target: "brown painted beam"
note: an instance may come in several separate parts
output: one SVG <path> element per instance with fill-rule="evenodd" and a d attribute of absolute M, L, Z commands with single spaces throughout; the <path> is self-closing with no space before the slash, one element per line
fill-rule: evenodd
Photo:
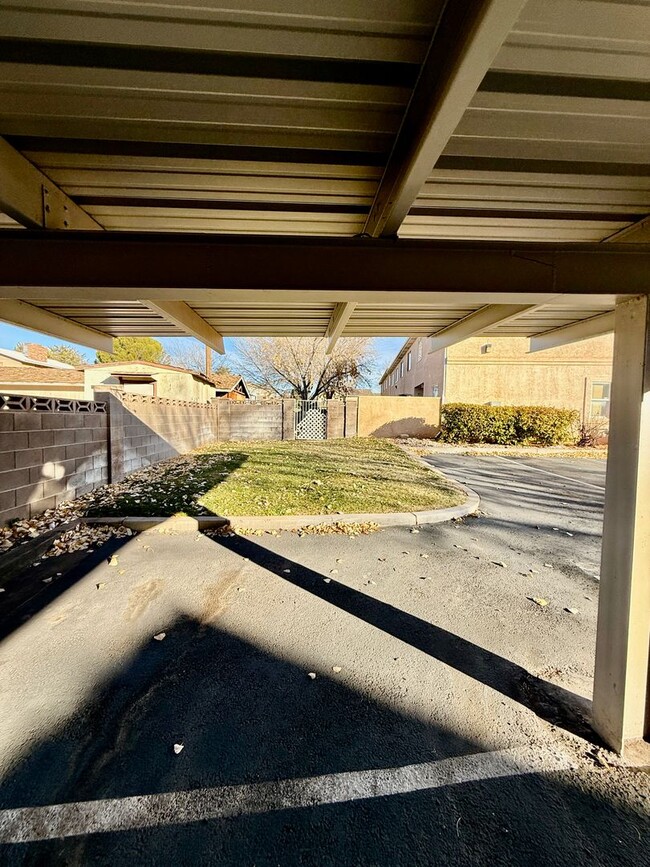
<path fill-rule="evenodd" d="M 87 297 L 122 298 L 125 293 L 111 294 L 111 290 L 132 291 L 131 298 L 181 297 L 186 290 L 272 290 L 267 300 L 280 300 L 281 292 L 320 290 L 345 294 L 331 300 L 353 300 L 356 291 L 473 293 L 491 293 L 496 296 L 543 294 L 647 294 L 650 268 L 650 247 L 627 244 L 570 245 L 457 243 L 413 240 L 280 238 L 175 234 L 84 232 L 23 232 L 0 230 L 0 296 L 8 298 L 40 298 L 42 289 L 59 288 L 72 297 L 73 290 L 107 290 Z"/>

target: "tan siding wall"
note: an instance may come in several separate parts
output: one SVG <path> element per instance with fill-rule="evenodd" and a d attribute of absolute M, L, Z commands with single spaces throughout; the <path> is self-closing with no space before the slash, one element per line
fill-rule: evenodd
<path fill-rule="evenodd" d="M 81 383 L 77 386 L 65 383 L 65 385 L 49 384 L 43 385 L 24 383 L 19 383 L 10 384 L 3 384 L 0 389 L 3 394 L 14 395 L 22 395 L 42 397 L 51 397 L 67 399 L 93 399 L 92 393 L 88 398 Z"/>
<path fill-rule="evenodd" d="M 417 340 L 411 349 L 413 361 L 412 370 L 407 372 L 405 360 L 403 375 L 394 386 L 391 374 L 382 385 L 382 394 L 388 396 L 413 395 L 418 385 L 424 384 L 424 396 L 432 396 L 436 384 L 445 402 L 520 404 L 538 404 L 578 410 L 583 418 L 588 413 L 592 382 L 610 382 L 613 351 L 613 334 L 534 353 L 528 353 L 528 339 L 516 337 L 481 337 L 471 338 L 435 353 L 424 353 L 422 361 L 417 361 Z M 488 352 L 481 351 L 488 343 L 491 347 Z"/>
<path fill-rule="evenodd" d="M 442 396 L 444 371 L 444 352 L 428 353 L 428 347 L 429 341 L 425 338 L 420 338 L 413 343 L 411 350 L 412 364 L 411 371 L 407 370 L 407 355 L 404 359 L 404 374 L 394 386 L 392 382 L 392 372 L 382 384 L 381 394 L 392 396 L 411 396 L 415 394 L 416 386 L 424 385 L 423 397 L 432 397 L 434 393 L 434 386 L 438 386 L 440 396 Z M 418 347 L 421 341 L 422 348 L 422 359 L 418 361 Z"/>
<path fill-rule="evenodd" d="M 578 410 L 582 418 L 588 412 L 592 382 L 610 382 L 613 336 L 610 335 L 537 353 L 528 353 L 528 342 L 526 338 L 472 338 L 447 349 L 445 402 L 486 403 L 544 405 Z M 490 349 L 486 354 L 480 350 L 489 343 Z"/>
<path fill-rule="evenodd" d="M 119 379 L 111 374 L 116 373 L 128 374 L 141 373 L 152 376 L 156 383 L 156 397 L 201 402 L 209 401 L 214 395 L 214 388 L 194 377 L 189 373 L 162 370 L 143 364 L 134 363 L 116 368 L 97 367 L 85 369 L 86 393 L 87 400 L 93 398 L 93 388 L 103 385 L 115 386 L 119 384 Z"/>

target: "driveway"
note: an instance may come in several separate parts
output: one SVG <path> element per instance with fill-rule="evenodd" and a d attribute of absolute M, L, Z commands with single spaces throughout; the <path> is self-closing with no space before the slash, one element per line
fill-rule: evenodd
<path fill-rule="evenodd" d="M 591 741 L 584 721 L 593 660 L 597 591 L 598 516 L 587 495 L 546 487 L 523 465 L 508 470 L 482 458 L 455 471 L 473 473 L 486 490 L 512 472 L 512 484 L 531 491 L 527 512 L 499 505 L 507 491 L 485 494 L 485 517 L 411 531 L 397 528 L 362 537 L 276 535 L 216 538 L 148 532 L 125 542 L 110 566 L 106 550 L 65 577 L 38 610 L 0 643 L 2 690 L 0 694 L 0 858 L 3 864 L 446 865 L 639 865 L 648 856 L 648 776 L 620 765 Z M 528 597 L 548 599 L 543 608 Z"/>
<path fill-rule="evenodd" d="M 433 457 L 425 457 L 425 461 L 450 477 L 473 488 L 481 496 L 482 529 L 501 545 L 544 555 L 545 551 L 566 570 L 577 568 L 587 575 L 598 577 L 605 488 L 606 461 L 593 459 L 523 458 L 488 456 L 437 455 Z"/>

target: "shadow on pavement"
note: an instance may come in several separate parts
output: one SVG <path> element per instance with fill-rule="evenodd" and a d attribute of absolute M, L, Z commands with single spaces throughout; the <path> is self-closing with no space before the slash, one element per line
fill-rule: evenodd
<path fill-rule="evenodd" d="M 215 541 L 288 582 L 302 589 L 465 674 L 525 706 L 544 719 L 596 744 L 602 745 L 588 723 L 590 704 L 581 697 L 559 686 L 534 676 L 515 663 L 470 641 L 394 606 L 334 580 L 324 581 L 327 576 L 277 554 L 245 537 L 232 535 L 213 537 Z"/>
<path fill-rule="evenodd" d="M 643 859 L 644 818 L 574 785 L 568 771 L 526 773 L 526 768 L 499 773 L 492 754 L 446 730 L 396 712 L 374 695 L 359 693 L 332 675 L 310 680 L 302 664 L 281 658 L 221 630 L 184 618 L 169 627 L 167 640 L 147 643 L 122 670 L 30 755 L 0 784 L 0 836 L 4 841 L 25 837 L 26 842 L 6 842 L 0 849 L 0 859 L 4 865 L 187 865 L 194 864 L 253 865 L 485 865 L 520 864 L 639 865 Z M 444 774 L 428 786 L 421 775 L 445 760 L 451 761 L 460 775 Z M 38 805 L 62 804 L 55 824 Z M 5 810 L 22 806 L 37 808 L 19 817 Z M 173 753 L 174 742 L 185 745 L 179 756 Z M 466 765 L 482 772 L 463 775 Z"/>

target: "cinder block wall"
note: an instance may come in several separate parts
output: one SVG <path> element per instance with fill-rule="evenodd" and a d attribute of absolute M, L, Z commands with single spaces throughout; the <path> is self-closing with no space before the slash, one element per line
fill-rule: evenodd
<path fill-rule="evenodd" d="M 35 411 L 30 408 L 30 398 L 20 398 L 25 402 L 26 410 L 0 410 L 0 525 L 15 519 L 28 519 L 109 481 L 108 455 L 108 415 L 102 412 L 54 411 Z"/>
<path fill-rule="evenodd" d="M 204 403 L 155 398 L 104 388 L 95 392 L 96 403 L 23 396 L 5 398 L 5 408 L 0 410 L 0 524 L 16 518 L 28 518 L 109 482 L 116 482 L 133 471 L 188 452 L 210 442 L 294 439 L 294 400 L 261 403 L 220 400 Z M 370 434 L 383 435 L 377 428 L 384 419 L 384 411 L 392 400 L 379 397 L 381 411 L 372 409 L 370 426 L 367 410 L 362 412 L 364 398 L 357 404 L 356 399 L 328 402 L 328 438 L 357 435 L 357 414 L 360 435 L 364 435 L 362 420 Z M 409 433 L 427 423 L 429 418 L 408 418 Z M 426 400 L 415 398 L 417 409 L 424 409 Z M 80 407 L 94 410 L 81 412 Z"/>
<path fill-rule="evenodd" d="M 117 481 L 130 472 L 188 452 L 204 444 L 218 439 L 218 419 L 214 404 L 155 398 L 134 394 L 98 393 L 98 397 L 106 398 L 109 406 L 111 481 Z"/>
<path fill-rule="evenodd" d="M 272 403 L 264 403 L 224 400 L 216 400 L 213 405 L 217 418 L 217 436 L 213 437 L 222 441 L 232 440 L 237 441 L 276 440 L 283 440 L 283 406 L 282 402 Z M 291 419 L 293 425 L 293 413 Z"/>

